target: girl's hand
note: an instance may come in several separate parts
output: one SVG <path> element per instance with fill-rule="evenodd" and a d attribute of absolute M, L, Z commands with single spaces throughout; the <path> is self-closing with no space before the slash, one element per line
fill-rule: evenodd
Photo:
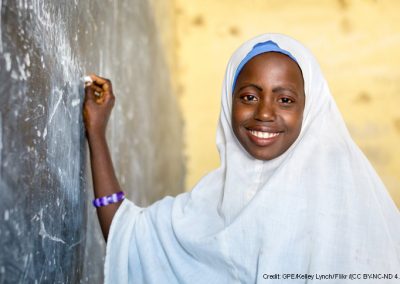
<path fill-rule="evenodd" d="M 89 75 L 93 82 L 85 84 L 85 98 L 83 108 L 84 123 L 86 128 L 89 147 L 92 173 L 94 194 L 96 198 L 103 197 L 121 191 L 113 166 L 111 157 L 105 136 L 107 124 L 115 101 L 110 80 L 94 75 Z M 99 219 L 104 238 L 107 240 L 109 229 L 114 215 L 121 203 L 115 203 L 97 209 Z"/>
<path fill-rule="evenodd" d="M 105 78 L 100 77 L 93 74 L 89 77 L 94 81 L 91 83 L 85 83 L 85 98 L 83 108 L 83 112 L 84 122 L 86 129 L 88 137 L 95 136 L 105 137 L 106 129 L 110 114 L 114 105 L 115 99 L 113 92 L 112 87 L 111 81 Z"/>

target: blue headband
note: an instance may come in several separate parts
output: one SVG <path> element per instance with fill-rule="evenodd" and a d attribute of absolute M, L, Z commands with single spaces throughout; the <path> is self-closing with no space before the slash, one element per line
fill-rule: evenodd
<path fill-rule="evenodd" d="M 296 59 L 287 51 L 282 49 L 274 42 L 270 40 L 268 41 L 256 44 L 253 48 L 240 63 L 236 71 L 234 79 L 232 88 L 232 92 L 234 90 L 237 78 L 242 69 L 243 69 L 244 65 L 254 57 L 262 53 L 271 52 L 278 52 L 284 54 L 288 56 L 297 63 Z"/>

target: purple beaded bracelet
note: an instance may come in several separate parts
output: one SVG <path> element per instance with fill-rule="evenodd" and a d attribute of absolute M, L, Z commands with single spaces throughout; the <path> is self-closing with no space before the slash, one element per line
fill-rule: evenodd
<path fill-rule="evenodd" d="M 125 199 L 125 196 L 123 191 L 121 191 L 110 195 L 94 199 L 92 203 L 97 208 L 109 205 L 110 204 L 116 203 L 121 201 Z"/>

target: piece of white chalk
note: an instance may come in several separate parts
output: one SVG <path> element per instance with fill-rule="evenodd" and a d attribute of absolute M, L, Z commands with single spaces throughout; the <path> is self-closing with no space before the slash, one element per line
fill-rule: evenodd
<path fill-rule="evenodd" d="M 86 86 L 86 84 L 90 84 L 94 82 L 93 81 L 91 77 L 89 76 L 84 76 L 83 80 L 85 84 Z"/>

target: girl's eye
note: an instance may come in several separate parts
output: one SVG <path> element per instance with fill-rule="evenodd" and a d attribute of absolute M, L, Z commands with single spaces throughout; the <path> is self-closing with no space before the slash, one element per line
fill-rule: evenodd
<path fill-rule="evenodd" d="M 294 102 L 292 99 L 285 97 L 281 98 L 280 97 L 279 102 L 285 104 L 290 104 Z"/>
<path fill-rule="evenodd" d="M 257 98 L 253 95 L 244 95 L 243 97 L 242 95 L 242 100 L 247 101 L 255 101 L 256 99 Z"/>

